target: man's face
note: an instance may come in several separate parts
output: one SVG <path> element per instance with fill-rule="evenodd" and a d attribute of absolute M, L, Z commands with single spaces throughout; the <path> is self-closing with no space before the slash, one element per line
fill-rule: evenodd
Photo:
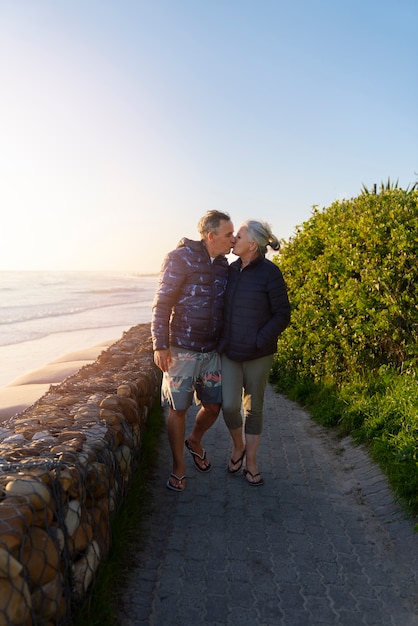
<path fill-rule="evenodd" d="M 234 228 L 232 221 L 221 220 L 216 234 L 214 233 L 209 233 L 207 244 L 208 251 L 211 257 L 215 257 L 222 254 L 228 254 L 235 243 Z"/>

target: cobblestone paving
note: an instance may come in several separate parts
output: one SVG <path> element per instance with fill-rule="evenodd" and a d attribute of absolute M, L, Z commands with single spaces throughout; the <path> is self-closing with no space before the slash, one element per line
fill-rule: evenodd
<path fill-rule="evenodd" d="M 247 486 L 242 475 L 229 475 L 225 470 L 230 451 L 229 436 L 221 416 L 203 441 L 214 469 L 208 474 L 197 473 L 188 452 L 187 490 L 181 494 L 168 491 L 164 485 L 170 469 L 170 456 L 166 433 L 162 434 L 157 470 L 151 484 L 152 500 L 149 513 L 143 524 L 144 536 L 137 555 L 137 567 L 131 574 L 119 602 L 120 625 L 164 625 L 281 626 L 418 626 L 418 539 L 413 530 L 415 521 L 408 518 L 394 499 L 385 479 L 361 448 L 354 447 L 349 439 L 338 440 L 334 434 L 313 423 L 306 412 L 268 387 L 266 394 L 264 430 L 260 444 L 259 466 L 266 483 L 260 487 Z M 195 411 L 189 411 L 188 424 L 192 424 Z"/>

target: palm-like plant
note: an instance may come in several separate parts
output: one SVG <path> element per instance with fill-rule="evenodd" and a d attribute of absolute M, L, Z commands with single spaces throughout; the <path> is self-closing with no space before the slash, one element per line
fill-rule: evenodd
<path fill-rule="evenodd" d="M 390 177 L 389 176 L 386 184 L 381 181 L 380 188 L 380 193 L 383 193 L 385 191 L 391 191 L 399 188 L 399 182 L 397 178 L 396 182 L 391 182 Z M 377 186 L 375 183 L 371 191 L 363 182 L 362 187 L 362 193 L 365 195 L 377 195 Z M 404 189 L 407 193 L 418 189 L 418 181 L 413 184 L 411 189 L 409 185 Z"/>

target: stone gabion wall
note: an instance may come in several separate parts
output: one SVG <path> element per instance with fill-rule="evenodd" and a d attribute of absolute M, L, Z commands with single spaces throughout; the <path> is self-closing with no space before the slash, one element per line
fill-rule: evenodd
<path fill-rule="evenodd" d="M 86 366 L 58 385 L 51 385 L 50 390 L 30 408 L 7 421 L 0 428 L 0 625 L 47 626 L 71 624 L 76 609 L 91 590 L 98 570 L 110 549 L 112 517 L 127 490 L 136 464 L 140 457 L 141 442 L 149 411 L 158 398 L 161 380 L 160 373 L 153 362 L 149 324 L 141 324 L 127 331 L 121 339 L 101 354 L 95 363 Z"/>

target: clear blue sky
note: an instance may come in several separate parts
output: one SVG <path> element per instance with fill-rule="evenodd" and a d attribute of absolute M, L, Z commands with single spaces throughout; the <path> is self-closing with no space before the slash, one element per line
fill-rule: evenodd
<path fill-rule="evenodd" d="M 108 269 L 147 272 L 157 272 L 165 252 L 175 247 L 182 235 L 198 239 L 196 225 L 202 213 L 211 208 L 229 211 L 236 227 L 246 218 L 267 219 L 277 236 L 287 238 L 311 215 L 312 206 L 328 207 L 334 200 L 358 196 L 363 183 L 370 187 L 390 178 L 404 188 L 418 180 L 418 40 L 417 36 L 418 4 L 416 0 L 141 0 L 0 0 L 0 191 L 1 225 L 0 269 Z"/>

